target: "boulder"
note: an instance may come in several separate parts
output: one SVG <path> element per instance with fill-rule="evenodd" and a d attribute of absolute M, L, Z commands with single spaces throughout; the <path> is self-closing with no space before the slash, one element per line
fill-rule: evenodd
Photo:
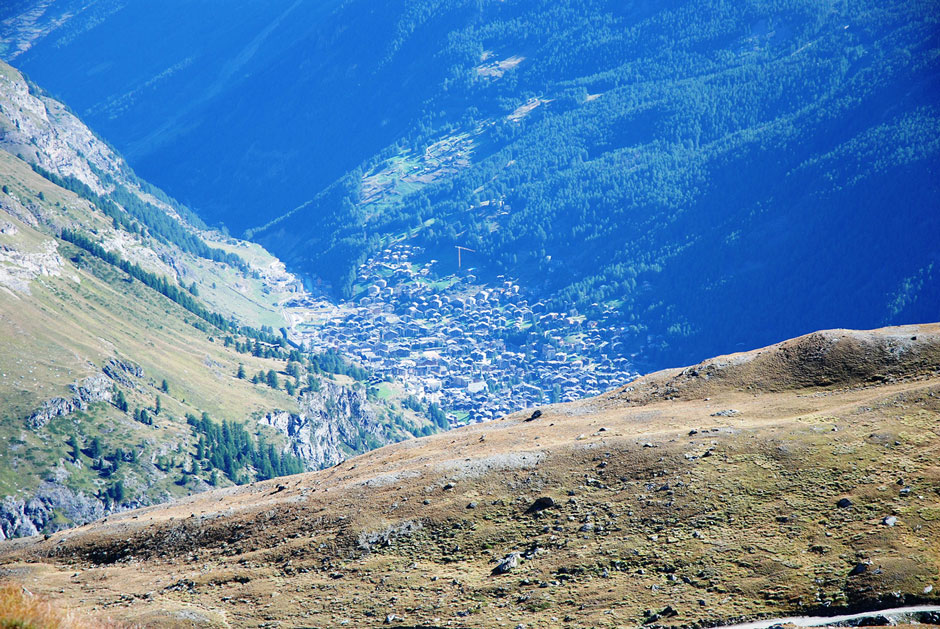
<path fill-rule="evenodd" d="M 535 420 L 541 417 L 542 416 L 542 412 L 540 409 L 536 409 L 530 416 L 523 421 L 527 422 Z"/>
<path fill-rule="evenodd" d="M 518 567 L 520 554 L 516 552 L 512 552 L 498 562 L 497 566 L 493 569 L 491 574 L 495 576 L 507 574 L 512 570 Z"/>
<path fill-rule="evenodd" d="M 525 513 L 530 514 L 536 513 L 556 505 L 555 501 L 550 496 L 543 496 L 536 499 L 528 508 Z"/>

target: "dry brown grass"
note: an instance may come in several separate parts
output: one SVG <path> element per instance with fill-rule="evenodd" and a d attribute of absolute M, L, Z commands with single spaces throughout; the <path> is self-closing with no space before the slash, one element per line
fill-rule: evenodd
<path fill-rule="evenodd" d="M 611 395 L 548 408 L 536 422 L 521 412 L 500 420 L 389 446 L 319 472 L 229 488 L 131 512 L 48 538 L 0 542 L 0 565 L 32 590 L 57 597 L 82 610 L 106 609 L 115 617 L 149 627 L 380 627 L 390 613 L 405 626 L 573 628 L 641 626 L 668 604 L 678 613 L 657 623 L 687 629 L 753 618 L 940 601 L 940 396 L 940 327 L 933 325 L 862 333 L 828 333 L 647 377 Z M 521 553 L 520 564 L 507 575 L 492 576 L 494 563 L 511 552 Z M 526 512 L 537 498 L 548 495 L 557 504 L 536 514 Z M 870 568 L 862 574 L 849 574 L 861 562 Z M 851 508 L 838 507 L 840 498 L 850 498 Z M 892 527 L 882 523 L 888 515 L 898 518 Z"/>
<path fill-rule="evenodd" d="M 119 626 L 109 622 L 100 622 L 63 607 L 55 601 L 33 594 L 20 585 L 13 583 L 2 583 L 0 587 L 0 629 L 100 629 L 111 628 L 115 629 Z"/>

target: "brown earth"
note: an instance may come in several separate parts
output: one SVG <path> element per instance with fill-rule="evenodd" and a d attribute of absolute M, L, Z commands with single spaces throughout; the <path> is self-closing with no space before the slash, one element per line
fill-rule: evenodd
<path fill-rule="evenodd" d="M 940 324 L 858 332 L 841 330 L 815 333 L 763 349 L 709 360 L 693 367 L 655 373 L 599 398 L 545 408 L 536 420 L 520 412 L 497 421 L 385 447 L 323 471 L 202 494 L 170 504 L 129 512 L 43 539 L 14 540 L 0 544 L 0 575 L 84 611 L 150 627 L 301 627 L 368 626 L 535 627 L 706 626 L 746 618 L 940 599 Z M 503 575 L 493 575 L 497 562 L 515 552 L 518 564 Z M 539 497 L 551 497 L 552 507 L 532 509 Z"/>

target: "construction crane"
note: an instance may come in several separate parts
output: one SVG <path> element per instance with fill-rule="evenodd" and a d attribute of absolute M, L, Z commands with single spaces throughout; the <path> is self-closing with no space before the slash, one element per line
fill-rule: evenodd
<path fill-rule="evenodd" d="M 457 245 L 454 245 L 458 253 L 458 269 L 460 269 L 462 265 L 461 264 L 461 252 L 464 251 L 472 252 L 476 252 L 476 250 Z"/>

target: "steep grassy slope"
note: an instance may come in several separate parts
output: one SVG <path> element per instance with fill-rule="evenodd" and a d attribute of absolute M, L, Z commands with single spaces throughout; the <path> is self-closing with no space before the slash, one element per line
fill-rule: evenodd
<path fill-rule="evenodd" d="M 110 510 L 153 503 L 208 488 L 325 466 L 352 453 L 430 430 L 428 421 L 412 414 L 407 418 L 382 404 L 366 404 L 362 384 L 340 373 L 344 370 L 364 379 L 338 356 L 327 362 L 313 352 L 294 347 L 271 329 L 284 326 L 283 302 L 299 291 L 299 282 L 263 248 L 202 230 L 186 209 L 136 177 L 119 157 L 58 103 L 42 94 L 15 70 L 0 63 L 0 236 L 0 467 L 0 537 L 48 532 L 99 517 Z M 286 421 L 309 424 L 309 436 L 286 435 Z"/>
<path fill-rule="evenodd" d="M 836 330 L 643 378 L 626 388 L 596 399 L 548 408 L 534 421 L 522 415 L 380 449 L 321 472 L 200 495 L 169 505 L 125 514 L 41 541 L 3 543 L 2 569 L 27 585 L 88 609 L 157 626 L 265 626 L 276 623 L 292 626 L 524 626 L 531 627 L 704 626 L 734 618 L 938 599 L 940 484 L 940 324 L 859 332 Z M 510 553 L 518 553 L 515 567 L 500 575 L 493 570 Z"/>
<path fill-rule="evenodd" d="M 866 326 L 937 318 L 938 210 L 937 11 L 929 2 L 782 3 L 691 0 L 678 2 L 423 0 L 384 5 L 364 0 L 308 3 L 288 2 L 186 3 L 185 15 L 146 3 L 85 0 L 86 7 L 15 58 L 129 153 L 139 170 L 194 204 L 207 220 L 245 229 L 296 269 L 325 279 L 347 297 L 351 271 L 366 253 L 406 234 L 435 258 L 453 265 L 455 244 L 478 250 L 471 262 L 489 280 L 501 272 L 518 277 L 537 296 L 603 313 L 629 328 L 646 364 L 661 366 L 837 325 Z M 121 52 L 141 46 L 144 57 Z M 43 12 L 47 24 L 61 7 Z"/>
<path fill-rule="evenodd" d="M 76 500 L 80 505 L 51 519 L 40 517 L 32 521 L 51 530 L 98 515 L 94 502 L 121 483 L 121 496 L 106 505 L 146 504 L 206 488 L 212 472 L 195 470 L 189 465 L 195 439 L 184 418 L 187 413 L 243 421 L 276 409 L 296 411 L 298 402 L 284 392 L 235 378 L 240 363 L 251 372 L 284 369 L 284 362 L 240 354 L 223 344 L 223 338 L 194 315 L 141 282 L 79 248 L 55 238 L 9 213 L 0 214 L 2 257 L 0 272 L 0 316 L 5 342 L 0 343 L 0 439 L 7 445 L 0 456 L 0 495 L 27 501 L 41 490 L 63 487 L 84 497 Z M 9 192 L 0 201 L 4 209 L 28 203 L 50 215 L 64 205 L 73 210 L 58 213 L 59 220 L 83 220 L 86 228 L 108 224 L 82 206 L 78 198 L 34 173 L 26 163 L 0 151 L 0 177 Z M 78 387 L 98 379 L 105 388 L 79 405 L 62 409 L 59 401 L 75 399 Z M 6 535 L 32 532 L 28 525 L 11 520 L 2 526 Z M 151 422 L 134 421 L 140 408 L 151 414 Z M 267 438 L 273 443 L 283 443 L 285 438 L 271 431 Z M 128 408 L 124 412 L 115 401 L 119 390 Z M 100 442 L 100 453 L 90 452 L 94 440 Z M 68 440 L 75 439 L 82 453 L 75 452 Z M 155 413 L 158 397 L 161 412 Z"/>

